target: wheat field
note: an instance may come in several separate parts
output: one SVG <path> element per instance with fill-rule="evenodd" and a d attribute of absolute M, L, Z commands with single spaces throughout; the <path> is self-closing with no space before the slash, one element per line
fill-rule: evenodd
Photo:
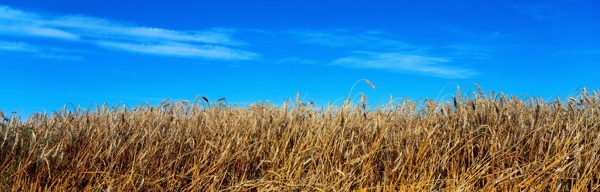
<path fill-rule="evenodd" d="M 390 98 L 388 103 L 377 105 L 368 103 L 365 94 L 359 94 L 357 101 L 347 100 L 340 105 L 316 106 L 291 99 L 277 105 L 267 101 L 243 106 L 227 104 L 224 99 L 210 103 L 207 97 L 197 99 L 193 102 L 166 100 L 156 106 L 96 105 L 88 109 L 68 105 L 60 111 L 49 114 L 34 114 L 26 121 L 0 112 L 0 191 L 600 191 L 600 96 L 598 92 L 582 88 L 579 93 L 567 98 L 545 101 L 539 98 L 523 97 L 499 93 L 476 91 L 461 93 L 459 88 L 449 100 L 415 100 Z"/>

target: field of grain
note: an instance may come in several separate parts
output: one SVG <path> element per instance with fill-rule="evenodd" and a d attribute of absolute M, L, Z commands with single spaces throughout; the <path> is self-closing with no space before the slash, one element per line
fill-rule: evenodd
<path fill-rule="evenodd" d="M 63 110 L 46 115 L 36 113 L 25 122 L 7 113 L 0 113 L 0 191 L 596 191 L 600 190 L 600 95 L 595 91 L 580 88 L 577 93 L 568 98 L 546 101 L 542 99 L 476 91 L 455 94 L 447 99 L 439 101 L 427 100 L 390 99 L 388 104 L 369 104 L 364 94 L 359 94 L 355 101 L 348 100 L 339 105 L 314 106 L 296 99 L 290 99 L 281 104 L 262 102 L 241 106 L 227 104 L 225 100 L 213 101 L 200 97 L 194 102 L 167 100 L 156 106 L 144 105 L 132 107 L 121 105 L 114 106 L 98 105 L 87 110 L 67 105 Z"/>

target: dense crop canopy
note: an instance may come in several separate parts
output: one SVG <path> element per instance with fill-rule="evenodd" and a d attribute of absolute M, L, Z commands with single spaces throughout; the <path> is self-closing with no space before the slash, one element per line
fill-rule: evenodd
<path fill-rule="evenodd" d="M 554 191 L 559 190 L 588 191 L 599 190 L 600 183 L 600 94 L 583 89 L 580 95 L 563 100 L 551 101 L 510 95 L 474 93 L 470 96 L 458 94 L 448 101 L 414 101 L 406 99 L 393 100 L 383 105 L 367 105 L 366 97 L 357 103 L 347 102 L 339 106 L 328 105 L 320 107 L 289 101 L 280 106 L 262 102 L 241 107 L 220 100 L 215 103 L 199 100 L 193 103 L 183 101 L 175 102 L 165 101 L 157 106 L 144 105 L 136 107 L 98 105 L 91 109 L 66 109 L 49 115 L 35 114 L 26 121 L 0 113 L 0 168 L 1 172 L 0 191 L 63 191 L 67 190 L 106 191 L 114 190 L 175 191 L 313 191 L 317 190 L 334 191 L 364 190 L 371 191 L 468 191 L 481 190 L 504 191 Z"/>

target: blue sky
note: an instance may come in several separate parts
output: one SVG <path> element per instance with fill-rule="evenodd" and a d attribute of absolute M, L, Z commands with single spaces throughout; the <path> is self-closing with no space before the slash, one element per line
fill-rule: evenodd
<path fill-rule="evenodd" d="M 192 100 L 199 94 L 213 101 L 225 97 L 229 103 L 243 104 L 269 100 L 278 105 L 300 91 L 302 100 L 324 105 L 345 98 L 356 80 L 369 79 L 378 89 L 372 90 L 364 81 L 357 84 L 352 94 L 365 93 L 372 104 L 386 103 L 390 98 L 435 99 L 447 83 L 455 83 L 468 90 L 475 90 L 469 83 L 478 83 L 485 92 L 493 91 L 551 99 L 555 96 L 567 96 L 582 85 L 593 89 L 600 85 L 600 2 L 591 0 L 539 1 L 481 1 L 459 0 L 435 1 L 183 1 L 118 1 L 28 0 L 10 1 L 0 0 L 0 101 L 0 112 L 22 111 L 15 115 L 27 116 L 32 113 L 57 111 L 69 102 L 87 108 L 94 103 L 113 105 L 122 102 L 134 107 L 144 102 L 156 104 L 165 99 Z M 443 91 L 440 97 L 455 92 L 451 85 Z"/>

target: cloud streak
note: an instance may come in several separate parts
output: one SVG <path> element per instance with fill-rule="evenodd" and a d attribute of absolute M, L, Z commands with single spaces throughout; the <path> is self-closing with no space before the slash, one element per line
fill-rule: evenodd
<path fill-rule="evenodd" d="M 23 11 L 0 5 L 0 35 L 30 38 L 46 38 L 98 45 L 102 48 L 107 48 L 111 50 L 134 52 L 166 56 L 187 57 L 230 60 L 249 60 L 258 58 L 259 54 L 244 50 L 240 46 L 246 45 L 246 43 L 232 38 L 233 29 L 212 28 L 203 30 L 191 31 L 183 31 L 141 26 L 134 24 L 93 17 L 77 15 L 55 15 Z"/>
<path fill-rule="evenodd" d="M 473 77 L 478 74 L 476 71 L 469 69 L 457 67 L 449 66 L 444 63 L 451 63 L 449 59 L 433 57 L 425 57 L 427 56 L 398 52 L 393 52 L 383 53 L 358 51 L 352 56 L 346 57 L 335 60 L 330 63 L 332 65 L 338 65 L 353 68 L 365 68 L 380 69 L 402 73 L 414 73 L 439 77 L 446 78 L 456 78 L 460 79 Z"/>
<path fill-rule="evenodd" d="M 346 30 L 336 29 L 338 30 L 320 31 L 298 30 L 290 30 L 289 33 L 297 37 L 297 39 L 305 43 L 314 44 L 335 48 L 357 48 L 380 49 L 414 49 L 414 46 L 407 43 L 391 39 L 384 33 L 373 31 L 369 31 L 362 33 L 355 33 Z"/>
<path fill-rule="evenodd" d="M 148 44 L 138 44 L 115 42 L 98 42 L 98 45 L 103 47 L 140 53 L 161 55 L 170 56 L 193 57 L 200 57 L 214 59 L 246 60 L 252 60 L 257 58 L 261 55 L 255 53 L 233 49 L 221 46 L 209 45 L 195 45 L 176 43 L 160 44 L 156 45 Z"/>
<path fill-rule="evenodd" d="M 68 60 L 80 60 L 84 59 L 81 56 L 73 55 L 71 54 L 78 51 L 67 50 L 59 48 L 51 48 L 29 44 L 24 42 L 4 41 L 0 40 L 0 52 L 17 52 L 31 54 L 36 57 L 55 59 Z"/>
<path fill-rule="evenodd" d="M 294 35 L 304 43 L 318 45 L 335 49 L 344 49 L 349 56 L 336 58 L 329 62 L 330 65 L 334 65 L 352 68 L 365 68 L 376 69 L 400 73 L 414 74 L 446 78 L 459 79 L 470 78 L 478 75 L 478 72 L 472 69 L 456 66 L 451 58 L 484 58 L 489 56 L 485 50 L 468 44 L 446 45 L 444 46 L 416 45 L 394 39 L 394 37 L 378 31 L 369 31 L 361 33 L 354 33 L 350 31 L 342 30 L 318 31 L 295 30 L 288 33 Z M 439 55 L 440 51 L 446 56 L 430 56 L 433 55 Z M 436 52 L 439 54 L 432 54 Z"/>
<path fill-rule="evenodd" d="M 0 39 L 0 51 L 6 51 L 25 52 L 37 52 L 38 48 L 36 47 L 23 42 L 19 42 L 1 41 Z"/>

